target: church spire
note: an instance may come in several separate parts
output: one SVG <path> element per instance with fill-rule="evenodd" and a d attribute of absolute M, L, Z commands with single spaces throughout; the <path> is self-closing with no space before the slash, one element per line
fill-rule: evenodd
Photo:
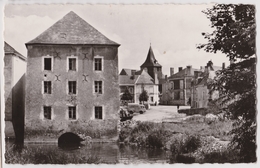
<path fill-rule="evenodd" d="M 147 57 L 145 61 L 141 66 L 141 70 L 142 69 L 146 67 L 161 67 L 161 66 L 155 58 L 151 45 L 151 44 L 150 42 L 150 47 L 148 52 Z"/>

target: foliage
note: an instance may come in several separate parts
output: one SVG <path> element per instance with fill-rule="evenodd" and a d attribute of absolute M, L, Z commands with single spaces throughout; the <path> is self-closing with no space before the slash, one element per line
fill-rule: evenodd
<path fill-rule="evenodd" d="M 142 102 L 147 101 L 149 97 L 147 91 L 146 90 L 142 90 L 144 91 L 140 94 L 139 99 L 139 101 Z"/>
<path fill-rule="evenodd" d="M 176 154 L 181 154 L 193 152 L 199 148 L 201 144 L 201 141 L 200 136 L 196 135 L 190 135 L 186 136 L 182 136 L 182 138 L 180 139 L 175 139 L 171 145 L 170 148 L 170 150 L 174 156 Z"/>
<path fill-rule="evenodd" d="M 129 143 L 131 144 L 135 144 L 139 146 L 150 147 L 157 148 L 161 148 L 165 147 L 165 144 L 170 134 L 170 132 L 164 128 L 161 124 L 150 122 L 142 122 L 138 123 L 133 127 L 126 127 L 122 128 L 119 134 L 119 142 Z"/>
<path fill-rule="evenodd" d="M 126 88 L 121 98 L 121 100 L 125 100 L 128 101 L 133 99 L 132 95 L 131 94 L 128 89 L 129 88 Z"/>
<path fill-rule="evenodd" d="M 20 150 L 15 149 L 15 146 L 13 146 L 8 149 L 7 150 L 5 154 L 5 162 L 8 164 L 71 164 L 69 163 L 78 164 L 89 163 L 89 164 L 93 163 L 96 164 L 101 163 L 101 159 L 95 156 L 91 156 L 85 157 L 87 156 L 81 156 L 79 157 L 75 154 L 71 153 L 63 153 L 58 151 L 60 150 L 53 149 L 49 150 L 45 150 L 41 148 L 37 148 L 36 150 L 31 149 L 26 147 Z"/>
<path fill-rule="evenodd" d="M 256 66 L 255 43 L 256 28 L 255 19 L 255 6 L 251 5 L 245 5 L 241 4 L 237 5 L 233 4 L 218 4 L 205 11 L 204 12 L 211 21 L 211 27 L 216 29 L 211 33 L 201 33 L 208 41 L 208 43 L 199 45 L 198 48 L 203 48 L 208 52 L 215 52 L 219 51 L 227 55 L 232 63 L 230 66 L 223 70 L 219 71 L 215 79 L 210 84 L 212 91 L 217 89 L 220 93 L 220 99 L 222 102 L 223 109 L 230 113 L 235 120 L 236 118 L 235 127 L 231 132 L 235 136 L 232 140 L 233 148 L 239 148 L 240 162 L 256 162 Z"/>

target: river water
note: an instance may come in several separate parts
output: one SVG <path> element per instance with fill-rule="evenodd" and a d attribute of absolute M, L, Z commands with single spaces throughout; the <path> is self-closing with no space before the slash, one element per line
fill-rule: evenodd
<path fill-rule="evenodd" d="M 39 149 L 46 150 L 51 150 L 55 149 L 61 152 L 67 153 L 71 153 L 75 154 L 79 156 L 94 156 L 100 158 L 102 163 L 113 164 L 119 163 L 128 164 L 151 163 L 168 163 L 169 159 L 169 154 L 167 151 L 160 149 L 156 149 L 142 148 L 134 146 L 124 145 L 120 145 L 116 143 L 93 143 L 85 146 L 81 146 L 79 149 L 67 150 L 59 148 L 57 144 L 24 144 L 24 147 L 29 148 L 33 150 Z M 6 141 L 6 148 L 10 147 L 10 146 L 14 143 L 10 141 Z"/>

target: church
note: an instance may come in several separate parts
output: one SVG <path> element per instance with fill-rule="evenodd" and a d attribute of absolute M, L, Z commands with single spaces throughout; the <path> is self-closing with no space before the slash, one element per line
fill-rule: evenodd
<path fill-rule="evenodd" d="M 147 102 L 150 104 L 155 105 L 159 104 L 159 99 L 160 93 L 162 90 L 162 84 L 164 80 L 162 72 L 162 67 L 158 62 L 155 57 L 151 46 L 150 45 L 146 59 L 142 65 L 140 66 L 140 70 L 128 69 L 122 69 L 119 75 L 119 77 L 120 95 L 122 96 L 127 88 L 133 98 L 130 102 L 136 103 L 140 103 L 139 98 L 140 95 L 144 90 L 147 91 L 149 97 Z"/>

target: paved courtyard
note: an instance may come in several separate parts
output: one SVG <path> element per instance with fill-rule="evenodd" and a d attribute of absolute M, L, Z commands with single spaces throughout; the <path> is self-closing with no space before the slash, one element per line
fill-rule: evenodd
<path fill-rule="evenodd" d="M 179 120 L 183 118 L 187 115 L 185 114 L 179 114 L 177 111 L 177 107 L 175 106 L 166 106 L 161 105 L 157 106 L 150 106 L 152 107 L 143 114 L 140 114 L 136 113 L 133 118 L 133 120 L 140 121 L 144 121 L 161 122 L 176 122 L 181 121 Z M 190 108 L 189 106 L 180 106 L 180 109 L 185 109 Z"/>

